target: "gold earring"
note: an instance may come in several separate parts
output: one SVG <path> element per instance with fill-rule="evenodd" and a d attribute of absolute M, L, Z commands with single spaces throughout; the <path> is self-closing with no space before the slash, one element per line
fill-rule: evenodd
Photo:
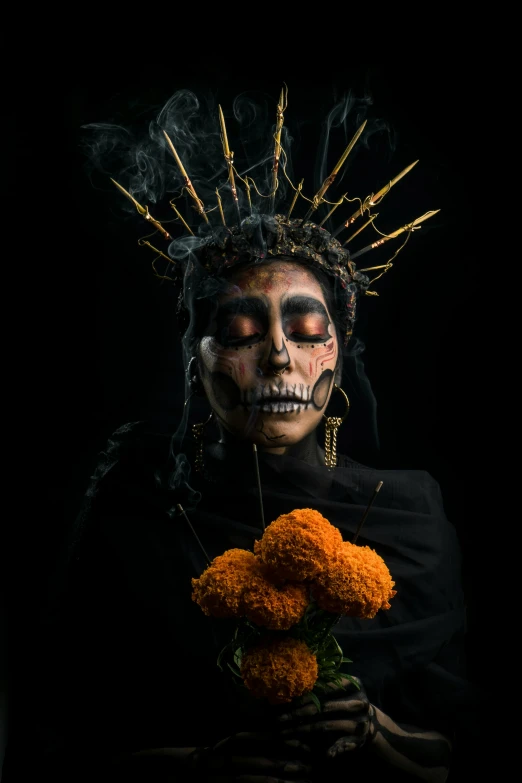
<path fill-rule="evenodd" d="M 196 453 L 194 466 L 195 472 L 201 473 L 204 467 L 203 448 L 203 434 L 205 426 L 210 422 L 213 416 L 213 411 L 211 411 L 210 415 L 206 421 L 193 424 L 192 427 L 192 431 L 196 444 Z"/>
<path fill-rule="evenodd" d="M 337 437 L 337 431 L 339 427 L 346 418 L 350 409 L 350 403 L 346 394 L 342 388 L 334 384 L 334 389 L 342 393 L 346 403 L 346 411 L 342 417 L 328 417 L 323 414 L 325 421 L 325 465 L 328 467 L 335 467 L 337 463 L 336 443 Z"/>

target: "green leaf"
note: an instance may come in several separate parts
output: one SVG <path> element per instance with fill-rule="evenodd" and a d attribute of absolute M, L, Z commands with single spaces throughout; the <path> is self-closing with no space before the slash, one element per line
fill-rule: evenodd
<path fill-rule="evenodd" d="M 234 675 L 239 678 L 242 679 L 240 671 L 236 669 L 235 668 L 231 663 L 227 663 L 227 665 Z"/>
<path fill-rule="evenodd" d="M 326 683 L 320 681 L 316 681 L 314 688 L 317 689 L 324 691 L 328 690 L 328 685 L 327 687 Z"/>
<path fill-rule="evenodd" d="M 217 665 L 221 671 L 223 671 L 222 662 L 223 659 L 228 650 L 229 650 L 230 644 L 229 644 L 224 647 L 223 648 L 220 652 L 217 659 Z"/>

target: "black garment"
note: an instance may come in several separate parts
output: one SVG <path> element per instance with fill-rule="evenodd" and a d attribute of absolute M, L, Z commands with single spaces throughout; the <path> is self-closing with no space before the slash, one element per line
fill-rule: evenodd
<path fill-rule="evenodd" d="M 45 621 L 46 681 L 43 696 L 52 707 L 41 730 L 48 757 L 102 759 L 116 752 L 155 747 L 209 745 L 238 730 L 263 727 L 271 708 L 238 688 L 215 665 L 220 648 L 230 639 L 232 623 L 206 617 L 191 599 L 191 578 L 203 572 L 206 559 L 176 504 L 182 503 L 210 559 L 233 547 L 250 549 L 262 533 L 251 450 L 237 452 L 215 444 L 205 456 L 206 478 L 187 473 L 190 463 L 183 454 L 172 457 L 170 436 L 149 431 L 144 423 L 125 425 L 113 435 L 99 461 L 75 529 L 67 564 Z M 465 679 L 463 649 L 465 606 L 460 584 L 460 555 L 455 530 L 445 517 L 438 484 L 424 471 L 378 471 L 342 457 L 336 469 L 312 467 L 294 458 L 259 454 L 265 523 L 296 508 L 316 508 L 350 540 L 379 480 L 384 482 L 357 543 L 371 546 L 385 559 L 398 589 L 391 608 L 366 621 L 344 618 L 333 632 L 352 663 L 345 669 L 361 678 L 371 701 L 396 721 L 445 732 L 455 737 L 472 735 L 476 696 Z"/>

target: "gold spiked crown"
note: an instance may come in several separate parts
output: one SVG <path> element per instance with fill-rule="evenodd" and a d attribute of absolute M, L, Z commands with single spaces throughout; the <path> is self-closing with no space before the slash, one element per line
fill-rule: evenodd
<path fill-rule="evenodd" d="M 226 180 L 234 208 L 234 222 L 227 226 L 219 187 L 216 191 L 217 205 L 208 209 L 198 195 L 168 133 L 163 130 L 167 148 L 175 160 L 183 181 L 182 192 L 190 197 L 201 220 L 198 240 L 186 254 L 195 256 L 207 275 L 219 276 L 239 264 L 279 257 L 291 258 L 322 271 L 339 282 L 337 298 L 342 300 L 339 314 L 346 345 L 352 333 L 355 320 L 357 298 L 360 294 L 377 295 L 371 288 L 372 284 L 393 266 L 393 261 L 412 233 L 422 222 L 436 214 L 439 210 L 429 211 L 391 233 L 382 234 L 374 224 L 377 214 L 371 212 L 384 198 L 394 185 L 414 167 L 418 161 L 411 163 L 376 193 L 368 195 L 365 199 L 349 198 L 347 192 L 336 202 L 327 202 L 325 195 L 366 127 L 366 120 L 361 124 L 337 163 L 312 199 L 303 195 L 303 180 L 295 187 L 286 171 L 286 158 L 281 139 L 288 92 L 283 88 L 277 108 L 270 190 L 264 197 L 270 202 L 267 210 L 254 210 L 251 201 L 251 189 L 261 196 L 253 178 L 248 175 L 241 176 L 235 168 L 222 109 L 218 107 L 222 147 L 228 176 Z M 146 238 L 139 239 L 139 244 L 151 248 L 157 256 L 152 263 L 155 274 L 159 277 L 181 283 L 186 271 L 179 257 L 173 258 L 172 247 L 176 242 L 162 224 L 113 178 L 113 182 L 134 205 L 137 211 L 162 238 L 170 243 L 170 256 L 154 245 Z M 406 238 L 386 263 L 376 266 L 356 269 L 355 259 L 403 233 Z M 279 175 L 281 171 L 293 190 L 293 197 L 286 214 L 274 214 L 275 200 L 279 185 Z M 355 201 L 359 203 L 357 209 L 331 233 L 322 226 L 340 206 Z M 377 231 L 378 239 L 351 254 L 347 245 L 368 226 Z M 342 243 L 336 237 L 362 217 L 366 218 L 363 224 Z M 322 204 L 328 204 L 332 207 L 320 223 L 312 222 L 311 217 Z M 194 233 L 172 199 L 169 203 L 179 221 L 190 235 Z M 309 206 L 304 217 L 291 217 L 299 197 Z M 236 179 L 242 183 L 248 214 L 242 217 Z M 159 257 L 168 261 L 168 274 L 159 274 L 156 264 Z M 210 220 L 209 215 L 217 209 L 220 216 L 219 222 Z M 366 272 L 376 272 L 371 280 Z"/>

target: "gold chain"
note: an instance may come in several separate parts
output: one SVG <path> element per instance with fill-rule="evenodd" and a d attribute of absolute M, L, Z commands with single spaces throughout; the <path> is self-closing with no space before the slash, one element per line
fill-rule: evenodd
<path fill-rule="evenodd" d="M 337 463 L 336 443 L 337 439 L 337 431 L 343 420 L 341 417 L 327 417 L 325 424 L 325 465 L 328 467 L 335 467 Z"/>

